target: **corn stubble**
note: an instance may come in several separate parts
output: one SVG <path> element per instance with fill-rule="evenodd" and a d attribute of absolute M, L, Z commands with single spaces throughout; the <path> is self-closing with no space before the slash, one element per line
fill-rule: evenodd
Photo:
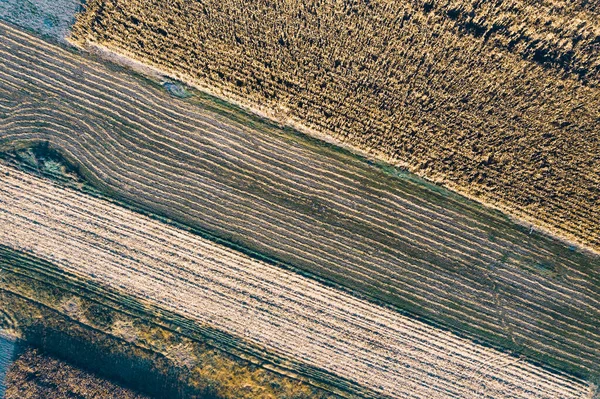
<path fill-rule="evenodd" d="M 446 2 L 332 1 L 226 1 L 90 0 L 73 31 L 73 40 L 81 44 L 95 42 L 132 56 L 195 83 L 220 90 L 222 95 L 308 131 L 317 131 L 496 206 L 559 235 L 600 249 L 600 198 L 600 141 L 600 96 L 599 89 L 598 13 L 591 4 L 574 2 L 568 4 L 512 2 L 493 6 L 463 1 Z"/>

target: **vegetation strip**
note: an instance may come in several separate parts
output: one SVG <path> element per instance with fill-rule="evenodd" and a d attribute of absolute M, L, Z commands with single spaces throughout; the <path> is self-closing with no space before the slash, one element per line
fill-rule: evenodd
<path fill-rule="evenodd" d="M 528 229 L 519 228 L 501 216 L 444 191 L 438 192 L 408 178 L 394 179 L 348 155 L 316 145 L 235 112 L 238 122 L 206 110 L 204 99 L 177 100 L 122 73 L 116 72 L 1 23 L 0 51 L 3 67 L 0 71 L 0 140 L 6 150 L 25 141 L 47 141 L 79 168 L 97 187 L 135 206 L 210 232 L 384 303 L 390 304 L 491 344 L 522 353 L 542 363 L 588 378 L 599 378 L 599 263 L 597 258 L 574 252 Z"/>
<path fill-rule="evenodd" d="M 53 262 L 66 271 L 155 303 L 169 310 L 264 346 L 284 358 L 290 358 L 325 370 L 392 397 L 421 397 L 431 395 L 462 397 L 477 395 L 484 386 L 488 395 L 496 397 L 553 398 L 579 398 L 591 392 L 587 385 L 548 372 L 519 360 L 460 338 L 301 277 L 254 260 L 208 241 L 94 198 L 83 195 L 13 169 L 2 167 L 0 226 L 0 243 Z"/>

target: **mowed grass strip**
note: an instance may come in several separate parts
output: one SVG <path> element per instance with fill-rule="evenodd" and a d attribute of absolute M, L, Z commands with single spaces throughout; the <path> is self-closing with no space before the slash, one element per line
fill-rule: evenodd
<path fill-rule="evenodd" d="M 306 364 L 351 381 L 384 396 L 398 398 L 445 397 L 473 397 L 481 395 L 497 398 L 580 398 L 592 392 L 587 384 L 543 370 L 526 362 L 454 335 L 293 273 L 264 263 L 192 234 L 74 190 L 62 188 L 50 182 L 12 168 L 0 167 L 3 178 L 0 184 L 0 244 L 31 254 L 83 279 L 101 284 L 262 346 L 285 359 Z"/>
<path fill-rule="evenodd" d="M 411 178 L 396 179 L 348 154 L 310 142 L 239 113 L 233 113 L 237 121 L 208 110 L 201 100 L 180 101 L 124 73 L 113 70 L 2 24 L 0 42 L 0 119 L 0 141 L 6 150 L 30 141 L 47 141 L 79 168 L 98 188 L 128 204 L 213 234 L 378 302 L 392 306 L 487 343 L 521 353 L 546 364 L 586 377 L 598 378 L 600 306 L 598 258 L 571 251 L 557 242 L 508 222 L 505 217 L 452 194 L 427 187 Z"/>

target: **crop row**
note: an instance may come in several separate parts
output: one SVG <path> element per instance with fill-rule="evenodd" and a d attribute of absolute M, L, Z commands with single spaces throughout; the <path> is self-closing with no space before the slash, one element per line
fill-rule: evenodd
<path fill-rule="evenodd" d="M 546 371 L 521 360 L 479 345 L 318 283 L 312 280 L 258 261 L 187 232 L 140 215 L 105 201 L 85 195 L 8 167 L 1 167 L 3 178 L 0 184 L 0 243 L 51 262 L 67 272 L 153 303 L 191 319 L 259 344 L 282 357 L 308 364 L 395 398 L 443 397 L 580 398 L 590 392 L 587 385 Z"/>
<path fill-rule="evenodd" d="M 557 367 L 589 376 L 598 374 L 599 270 L 597 259 L 569 251 L 546 238 L 520 230 L 500 216 L 450 195 L 438 194 L 411 181 L 394 179 L 346 155 L 308 145 L 275 129 L 258 129 L 243 125 L 181 100 L 174 106 L 173 99 L 128 77 L 4 26 L 0 43 L 0 56 L 5 67 L 0 73 L 0 90 L 6 93 L 0 102 L 0 141 L 6 144 L 27 140 L 48 141 L 78 165 L 98 185 L 127 202 L 219 236 L 285 262 L 305 272 L 499 346 L 518 351 Z"/>
<path fill-rule="evenodd" d="M 600 250 L 599 192 L 600 110 L 598 43 L 600 35 L 598 11 L 591 7 L 522 0 L 509 2 L 431 1 L 322 1 L 179 0 L 167 3 L 157 0 L 95 0 L 87 3 L 87 12 L 80 16 L 73 35 L 79 43 L 98 43 L 216 92 L 280 119 L 329 136 L 444 183 L 457 190 L 503 208 L 514 215 Z"/>

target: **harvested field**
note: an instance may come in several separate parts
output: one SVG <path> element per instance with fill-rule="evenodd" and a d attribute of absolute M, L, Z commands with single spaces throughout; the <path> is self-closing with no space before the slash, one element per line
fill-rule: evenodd
<path fill-rule="evenodd" d="M 0 183 L 0 243 L 56 264 L 67 273 L 113 288 L 171 311 L 258 344 L 286 359 L 301 362 L 354 382 L 381 395 L 397 398 L 450 397 L 531 398 L 583 398 L 591 395 L 591 387 L 466 340 L 292 273 L 255 260 L 207 240 L 103 201 L 54 184 L 11 168 L 1 167 L 0 172 L 5 176 Z"/>
<path fill-rule="evenodd" d="M 5 313 L 0 316 L 0 329 L 9 324 L 26 343 L 75 365 L 94 372 L 110 380 L 116 380 L 152 398 L 191 399 L 354 399 L 369 397 L 369 395 L 354 395 L 343 381 L 335 380 L 321 370 L 312 369 L 274 356 L 261 347 L 240 338 L 169 312 L 144 300 L 137 300 L 127 293 L 112 289 L 70 274 L 53 264 L 28 254 L 0 245 L 0 302 L 4 305 Z M 290 371 L 298 366 L 301 374 Z M 277 366 L 284 361 L 284 368 Z"/>
<path fill-rule="evenodd" d="M 310 143 L 238 113 L 228 113 L 228 119 L 206 108 L 215 104 L 197 98 L 186 101 L 177 100 L 137 80 L 15 30 L 0 23 L 0 142 L 6 150 L 28 141 L 46 141 L 61 152 L 95 184 L 121 201 L 175 220 L 284 262 L 310 275 L 422 317 L 431 322 L 586 378 L 599 378 L 600 264 L 597 258 L 572 251 L 543 236 L 508 222 L 504 217 L 437 188 L 424 186 L 410 177 L 393 178 L 351 156 Z"/>
<path fill-rule="evenodd" d="M 302 1 L 180 0 L 168 3 L 157 0 L 91 0 L 74 29 L 74 39 L 80 44 L 97 43 L 157 67 L 190 82 L 310 132 L 329 137 L 404 167 L 481 201 L 497 206 L 520 218 L 600 251 L 600 89 L 600 16 L 596 2 L 512 1 L 508 2 L 432 1 Z"/>
<path fill-rule="evenodd" d="M 34 349 L 29 349 L 19 356 L 9 371 L 6 382 L 8 387 L 4 399 L 74 399 L 144 399 L 145 397 L 87 372 L 44 354 Z"/>

